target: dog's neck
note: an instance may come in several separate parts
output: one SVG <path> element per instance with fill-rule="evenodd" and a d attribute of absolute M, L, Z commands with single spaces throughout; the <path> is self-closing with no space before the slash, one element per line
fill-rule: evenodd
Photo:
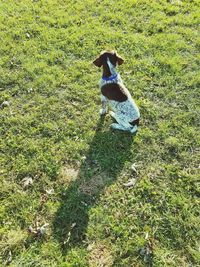
<path fill-rule="evenodd" d="M 117 74 L 117 72 L 114 65 L 110 62 L 109 58 L 107 58 L 107 62 L 104 64 L 103 65 L 103 77 L 110 78 L 108 77 L 116 76 Z"/>

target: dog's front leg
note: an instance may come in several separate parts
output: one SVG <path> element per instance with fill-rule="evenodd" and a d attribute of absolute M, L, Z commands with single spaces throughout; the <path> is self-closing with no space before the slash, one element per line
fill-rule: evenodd
<path fill-rule="evenodd" d="M 100 114 L 101 116 L 106 114 L 108 109 L 108 101 L 106 97 L 102 95 L 101 94 L 101 98 L 102 108 L 100 110 Z"/>
<path fill-rule="evenodd" d="M 111 117 L 113 117 L 116 121 L 116 113 L 112 111 L 109 112 L 109 113 Z"/>

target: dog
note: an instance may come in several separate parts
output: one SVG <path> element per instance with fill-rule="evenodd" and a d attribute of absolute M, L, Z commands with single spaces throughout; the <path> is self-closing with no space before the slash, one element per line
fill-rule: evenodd
<path fill-rule="evenodd" d="M 125 87 L 119 74 L 116 69 L 116 66 L 123 64 L 124 60 L 116 51 L 110 50 L 105 51 L 101 52 L 100 56 L 93 61 L 94 65 L 100 68 L 101 66 L 103 69 L 103 74 L 99 84 L 101 92 L 101 99 L 102 107 L 100 110 L 100 116 L 105 115 L 109 109 L 112 110 L 108 113 L 116 120 L 116 123 L 111 123 L 111 128 L 126 131 L 133 133 L 135 133 L 138 129 L 140 117 L 140 113 L 138 108 L 131 95 L 127 88 Z"/>

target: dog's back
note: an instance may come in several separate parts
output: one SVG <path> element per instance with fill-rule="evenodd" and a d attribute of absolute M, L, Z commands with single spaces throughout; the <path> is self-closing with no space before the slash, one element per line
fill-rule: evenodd
<path fill-rule="evenodd" d="M 128 98 L 128 94 L 126 89 L 122 84 L 114 83 L 109 83 L 111 84 L 106 84 L 101 87 L 101 91 L 102 95 L 103 95 L 108 98 L 106 99 L 113 100 L 119 102 L 123 102 L 127 100 Z"/>

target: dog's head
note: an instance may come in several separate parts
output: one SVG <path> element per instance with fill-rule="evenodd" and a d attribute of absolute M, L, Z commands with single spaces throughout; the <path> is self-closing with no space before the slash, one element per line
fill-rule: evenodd
<path fill-rule="evenodd" d="M 120 65 L 124 62 L 124 60 L 116 51 L 112 50 L 107 50 L 102 52 L 101 52 L 100 56 L 93 61 L 94 65 L 98 67 L 99 67 L 103 66 L 107 64 L 107 60 L 109 57 L 109 59 L 112 64 L 112 65 L 116 66 L 117 64 Z"/>

